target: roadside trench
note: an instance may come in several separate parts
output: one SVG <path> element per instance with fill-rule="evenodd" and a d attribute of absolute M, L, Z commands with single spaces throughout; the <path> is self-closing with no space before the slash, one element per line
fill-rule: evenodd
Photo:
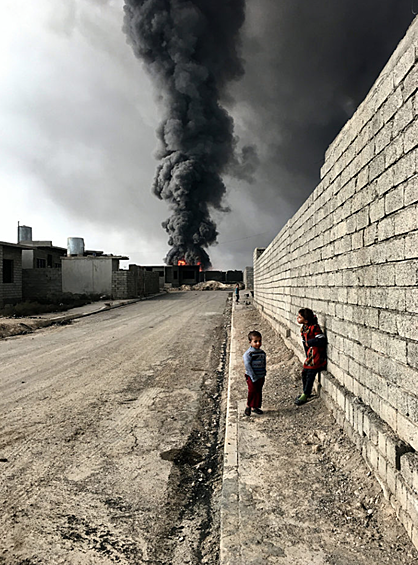
<path fill-rule="evenodd" d="M 148 563 L 155 565 L 164 565 L 203 564 L 214 565 L 219 562 L 219 518 L 218 503 L 220 494 L 223 464 L 223 451 L 225 420 L 225 411 L 222 410 L 225 375 L 227 368 L 231 322 L 232 301 L 228 299 L 223 314 L 223 321 L 208 338 L 208 343 L 212 343 L 208 356 L 206 375 L 202 380 L 199 404 L 191 432 L 181 448 L 161 453 L 162 459 L 173 461 L 173 465 L 168 482 L 166 501 L 158 526 L 153 546 L 150 550 Z"/>

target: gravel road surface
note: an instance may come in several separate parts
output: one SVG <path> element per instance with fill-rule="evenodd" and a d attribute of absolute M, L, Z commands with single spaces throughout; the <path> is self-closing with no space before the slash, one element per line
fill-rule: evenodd
<path fill-rule="evenodd" d="M 219 491 L 222 447 L 221 395 L 230 303 L 226 292 L 190 292 L 170 294 L 75 321 L 69 326 L 48 328 L 29 335 L 10 338 L 0 343 L 0 564 L 155 564 L 216 563 L 218 559 L 218 526 L 214 503 Z"/>

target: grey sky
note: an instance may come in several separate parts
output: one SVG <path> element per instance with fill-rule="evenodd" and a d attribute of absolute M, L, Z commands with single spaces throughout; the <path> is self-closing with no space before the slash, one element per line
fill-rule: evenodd
<path fill-rule="evenodd" d="M 156 164 L 153 154 L 156 144 L 155 130 L 161 117 L 154 101 L 153 86 L 127 44 L 121 30 L 123 0 L 37 0 L 36 4 L 21 0 L 5 0 L 0 6 L 0 189 L 2 193 L 2 218 L 0 224 L 0 240 L 15 241 L 17 221 L 32 226 L 34 239 L 52 239 L 55 245 L 65 246 L 68 236 L 84 237 L 87 247 L 128 255 L 137 264 L 161 263 L 168 250 L 167 235 L 160 223 L 168 217 L 167 206 L 150 193 Z M 226 204 L 232 212 L 212 214 L 219 230 L 219 245 L 208 249 L 214 268 L 242 268 L 251 263 L 253 247 L 267 245 L 316 185 L 324 151 L 370 87 L 413 18 L 410 0 L 353 0 L 349 2 L 254 0 L 248 3 L 242 45 L 246 75 L 231 86 L 227 106 L 242 144 L 256 143 L 261 161 L 254 184 L 226 177 Z"/>

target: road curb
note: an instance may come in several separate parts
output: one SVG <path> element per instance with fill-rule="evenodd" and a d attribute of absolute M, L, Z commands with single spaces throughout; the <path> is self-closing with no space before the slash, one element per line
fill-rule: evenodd
<path fill-rule="evenodd" d="M 134 299 L 132 299 L 128 302 L 106 306 L 97 309 L 90 312 L 83 312 L 75 314 L 67 314 L 60 316 L 45 319 L 45 322 L 50 322 L 50 326 L 55 323 L 70 321 L 76 319 L 90 316 L 99 313 L 126 306 L 139 302 L 146 300 L 151 299 L 163 293 L 159 293 L 145 297 Z"/>
<path fill-rule="evenodd" d="M 241 561 L 241 546 L 239 530 L 239 487 L 238 464 L 238 408 L 231 401 L 231 386 L 234 362 L 237 354 L 234 324 L 234 317 L 235 303 L 233 302 L 231 318 L 230 357 L 229 355 L 227 401 L 225 431 L 224 458 L 220 512 L 220 565 L 238 565 Z"/>

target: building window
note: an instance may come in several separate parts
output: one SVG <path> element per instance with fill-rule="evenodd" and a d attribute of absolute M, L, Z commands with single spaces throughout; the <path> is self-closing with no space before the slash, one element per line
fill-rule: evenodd
<path fill-rule="evenodd" d="M 151 271 L 152 273 L 153 269 L 152 267 L 146 267 L 147 272 L 148 271 Z"/>
<path fill-rule="evenodd" d="M 46 260 L 41 258 L 37 258 L 36 261 L 36 268 L 46 268 Z"/>
<path fill-rule="evenodd" d="M 173 271 L 173 278 L 176 280 L 178 277 L 178 273 L 177 271 Z"/>
<path fill-rule="evenodd" d="M 48 254 L 47 257 L 47 265 L 48 267 L 52 267 L 53 265 L 53 258 L 51 254 Z"/>
<path fill-rule="evenodd" d="M 14 270 L 14 261 L 12 260 L 7 259 L 3 259 L 3 283 L 13 283 L 14 281 L 14 276 L 13 278 Z"/>

